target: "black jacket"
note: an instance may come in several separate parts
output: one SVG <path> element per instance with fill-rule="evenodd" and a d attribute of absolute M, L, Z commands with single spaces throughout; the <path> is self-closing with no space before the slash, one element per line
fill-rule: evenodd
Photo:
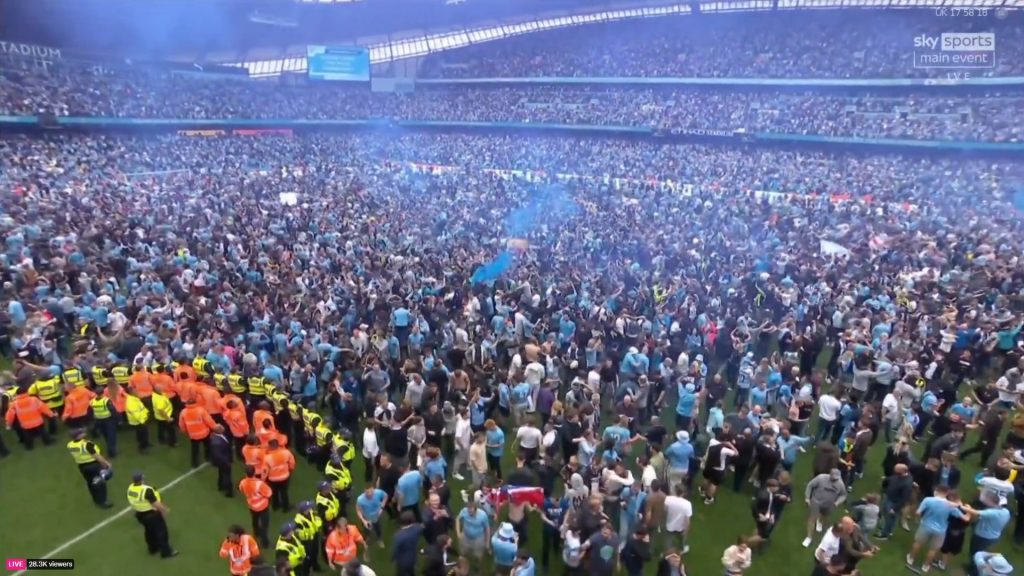
<path fill-rule="evenodd" d="M 909 473 L 905 476 L 900 476 L 895 474 L 885 479 L 885 496 L 888 501 L 892 503 L 893 507 L 898 510 L 910 501 L 913 493 L 913 478 Z"/>
<path fill-rule="evenodd" d="M 628 568 L 639 570 L 645 563 L 651 559 L 651 555 L 650 544 L 634 537 L 630 536 L 627 541 L 621 554 L 621 558 L 622 564 Z"/>
<path fill-rule="evenodd" d="M 223 434 L 215 434 L 210 435 L 210 457 L 211 463 L 215 466 L 229 466 L 233 461 L 233 454 L 230 440 Z"/>
<path fill-rule="evenodd" d="M 423 576 L 446 576 L 447 572 L 444 559 L 444 552 L 437 544 L 432 544 L 425 549 L 425 561 L 423 567 Z M 453 550 L 449 550 L 449 558 L 452 562 L 457 556 L 453 554 Z"/>

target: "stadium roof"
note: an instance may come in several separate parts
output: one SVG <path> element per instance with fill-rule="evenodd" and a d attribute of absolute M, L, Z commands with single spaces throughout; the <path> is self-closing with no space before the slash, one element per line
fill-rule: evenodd
<path fill-rule="evenodd" d="M 604 21 L 687 13 L 698 3 L 702 12 L 719 12 L 780 9 L 861 8 L 918 8 L 930 10 L 937 6 L 1007 7 L 1021 9 L 1024 0 L 0 0 L 0 41 L 25 43 L 58 48 L 67 56 L 108 57 L 193 63 L 230 63 L 261 67 L 260 76 L 303 70 L 306 44 L 353 44 L 369 46 L 374 63 L 395 60 L 532 31 Z"/>
<path fill-rule="evenodd" d="M 0 40 L 51 46 L 72 52 L 142 58 L 199 61 L 223 61 L 237 59 L 241 53 L 254 48 L 278 47 L 360 40 L 365 44 L 390 40 L 389 34 L 411 35 L 457 29 L 582 10 L 599 10 L 617 6 L 653 3 L 630 0 L 606 1 L 578 0 L 171 0 L 0 0 Z"/>

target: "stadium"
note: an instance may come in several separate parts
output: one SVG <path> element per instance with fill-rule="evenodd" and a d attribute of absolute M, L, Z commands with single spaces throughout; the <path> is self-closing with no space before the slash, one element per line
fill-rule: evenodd
<path fill-rule="evenodd" d="M 726 576 L 949 574 L 1008 576 L 1024 563 L 1024 306 L 1024 17 L 1022 0 L 224 0 L 0 0 L 0 233 L 3 237 L 0 321 L 0 554 L 13 575 L 68 568 L 85 576 L 170 575 L 523 576 Z"/>

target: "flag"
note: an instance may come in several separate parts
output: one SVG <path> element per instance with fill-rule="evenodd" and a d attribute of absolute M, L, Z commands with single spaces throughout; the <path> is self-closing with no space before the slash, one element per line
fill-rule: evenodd
<path fill-rule="evenodd" d="M 530 504 L 539 507 L 543 505 L 544 501 L 544 493 L 542 488 L 538 487 L 508 485 L 502 487 L 497 501 L 502 504 L 507 503 L 517 505 Z"/>

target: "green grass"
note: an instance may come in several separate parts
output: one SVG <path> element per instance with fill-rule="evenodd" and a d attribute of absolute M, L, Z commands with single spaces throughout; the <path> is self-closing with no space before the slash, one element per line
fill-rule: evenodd
<path fill-rule="evenodd" d="M 187 443 L 175 449 L 157 446 L 146 456 L 137 455 L 132 434 L 122 433 L 110 493 L 116 508 L 105 512 L 92 506 L 84 482 L 63 448 L 67 436 L 62 434 L 57 444 L 27 452 L 15 444 L 12 456 L 0 462 L 0 508 L 6 521 L 0 523 L 0 554 L 4 557 L 40 557 L 98 524 L 126 506 L 125 493 L 132 471 L 143 470 L 149 483 L 160 488 L 189 470 L 189 451 Z M 171 511 L 168 520 L 172 544 L 182 555 L 166 561 L 147 554 L 140 527 L 131 514 L 124 515 L 56 556 L 75 560 L 78 573 L 97 576 L 124 576 L 125 571 L 155 575 L 227 574 L 226 562 L 216 555 L 227 527 L 234 522 L 249 527 L 249 515 L 243 498 L 228 499 L 216 491 L 216 471 L 207 467 L 162 494 Z M 715 506 L 705 506 L 699 498 L 694 499 L 695 515 L 689 541 L 691 551 L 686 560 L 689 574 L 714 574 L 720 572 L 719 556 L 737 535 L 754 532 L 749 506 L 750 486 L 740 495 L 723 488 Z M 789 506 L 773 537 L 773 545 L 755 557 L 749 576 L 766 576 L 787 573 L 811 573 L 812 551 L 801 547 L 806 513 L 800 497 Z M 903 557 L 910 544 L 910 534 L 898 529 L 894 538 L 882 544 L 880 555 L 861 563 L 862 573 L 870 576 L 905 572 Z M 304 461 L 300 461 L 292 482 L 291 495 L 293 502 L 312 497 L 321 475 Z M 869 458 L 865 478 L 857 483 L 855 496 L 878 489 L 882 445 L 880 441 Z M 808 478 L 812 452 L 802 455 L 794 475 L 794 491 L 799 496 Z M 372 547 L 372 567 L 383 576 L 394 575 L 385 551 Z M 1024 567 L 1024 556 L 1014 549 L 1006 537 L 995 549 L 1008 555 L 1012 563 Z M 276 528 L 290 518 L 275 513 L 271 525 L 273 539 Z M 362 462 L 356 458 L 355 487 L 362 487 Z M 459 483 L 453 482 L 453 508 L 460 509 Z M 969 482 L 976 470 L 972 463 L 964 463 L 964 479 Z M 539 558 L 540 534 L 529 544 Z M 531 519 L 531 530 L 540 531 L 540 520 Z M 14 435 L 6 431 L 5 438 L 11 445 Z M 242 467 L 236 463 L 236 482 Z M 964 494 L 970 494 L 970 487 L 961 487 Z"/>

